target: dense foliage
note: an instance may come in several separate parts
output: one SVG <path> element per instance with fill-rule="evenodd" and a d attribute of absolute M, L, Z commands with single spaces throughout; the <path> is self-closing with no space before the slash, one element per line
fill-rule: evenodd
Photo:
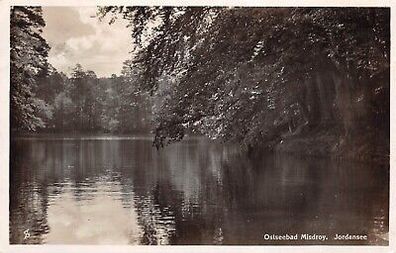
<path fill-rule="evenodd" d="M 389 125 L 389 84 L 390 10 L 385 8 L 233 8 L 191 7 L 106 7 L 98 9 L 101 16 L 114 14 L 113 19 L 120 13 L 129 20 L 135 49 L 135 56 L 132 62 L 134 67 L 140 69 L 140 87 L 163 99 L 155 116 L 155 144 L 159 146 L 182 139 L 186 132 L 192 130 L 216 138 L 227 140 L 236 140 L 246 147 L 282 142 L 300 136 L 334 136 L 332 145 L 337 146 L 363 133 L 388 135 Z"/>
<path fill-rule="evenodd" d="M 10 19 L 10 43 L 11 47 L 10 52 L 10 81 L 10 90 L 11 124 L 14 129 L 34 130 L 38 127 L 44 127 L 44 123 L 43 118 L 38 116 L 40 114 L 44 117 L 51 117 L 46 104 L 41 100 L 36 97 L 33 91 L 37 84 L 35 78 L 39 71 L 48 68 L 47 58 L 49 47 L 45 40 L 41 36 L 42 29 L 45 24 L 42 15 L 42 11 L 40 7 L 12 7 Z"/>

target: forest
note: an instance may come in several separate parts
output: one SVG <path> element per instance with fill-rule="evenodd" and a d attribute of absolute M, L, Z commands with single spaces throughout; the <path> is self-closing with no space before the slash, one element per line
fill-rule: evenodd
<path fill-rule="evenodd" d="M 11 18 L 11 130 L 18 132 L 43 132 L 62 133 L 66 132 L 83 133 L 149 133 L 151 102 L 150 97 L 137 89 L 135 80 L 136 73 L 127 65 L 122 69 L 120 77 L 114 74 L 107 78 L 98 78 L 93 70 L 85 70 L 79 63 L 74 67 L 70 77 L 58 71 L 48 63 L 47 58 L 50 49 L 47 43 L 41 36 L 41 30 L 45 23 L 42 17 L 42 11 L 40 7 L 16 7 L 12 9 Z"/>
<path fill-rule="evenodd" d="M 70 76 L 60 73 L 49 64 L 47 59 L 50 48 L 40 32 L 45 25 L 40 7 L 12 7 L 11 12 L 11 92 L 11 132 L 83 132 L 126 133 L 149 132 L 154 134 L 153 146 L 160 148 L 170 143 L 182 140 L 187 134 L 198 134 L 226 142 L 235 142 L 248 152 L 263 148 L 287 152 L 296 152 L 313 155 L 329 155 L 344 156 L 356 159 L 389 159 L 390 8 L 239 8 L 217 7 L 110 7 L 98 7 L 98 18 L 111 17 L 110 24 L 121 18 L 128 20 L 134 52 L 124 64 L 122 75 L 103 78 L 77 64 Z"/>

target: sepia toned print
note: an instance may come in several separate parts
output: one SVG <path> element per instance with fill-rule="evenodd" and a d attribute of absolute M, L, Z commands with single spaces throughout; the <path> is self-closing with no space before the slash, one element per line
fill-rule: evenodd
<path fill-rule="evenodd" d="M 11 244 L 215 245 L 389 245 L 390 15 L 390 8 L 332 8 L 170 7 L 43 7 L 15 6 L 10 8 L 10 118 L 11 122 L 9 234 Z"/>

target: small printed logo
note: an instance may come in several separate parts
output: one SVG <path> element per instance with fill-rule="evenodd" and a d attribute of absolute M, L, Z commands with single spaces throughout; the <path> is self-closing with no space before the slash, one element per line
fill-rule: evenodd
<path fill-rule="evenodd" d="M 27 238 L 31 238 L 30 237 L 29 229 L 27 229 L 23 232 L 24 234 L 24 240 L 29 239 Z"/>

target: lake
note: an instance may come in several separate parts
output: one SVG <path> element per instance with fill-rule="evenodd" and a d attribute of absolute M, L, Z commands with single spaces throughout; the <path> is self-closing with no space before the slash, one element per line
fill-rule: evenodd
<path fill-rule="evenodd" d="M 152 147 L 151 136 L 117 137 L 102 136 L 64 137 L 48 136 L 17 137 L 11 141 L 10 190 L 10 244 L 139 244 L 147 245 L 166 244 L 210 244 L 242 245 L 289 244 L 359 244 L 388 245 L 388 230 L 389 166 L 333 160 L 315 157 L 302 157 L 284 154 L 263 154 L 250 158 L 239 151 L 238 146 L 216 143 L 202 137 L 191 137 L 179 143 L 172 144 L 158 151 Z M 334 240 L 335 234 L 352 234 L 367 235 L 367 240 Z M 267 235 L 298 235 L 298 240 L 285 240 L 263 239 Z M 300 239 L 301 234 L 326 235 L 329 239 L 324 241 Z"/>

